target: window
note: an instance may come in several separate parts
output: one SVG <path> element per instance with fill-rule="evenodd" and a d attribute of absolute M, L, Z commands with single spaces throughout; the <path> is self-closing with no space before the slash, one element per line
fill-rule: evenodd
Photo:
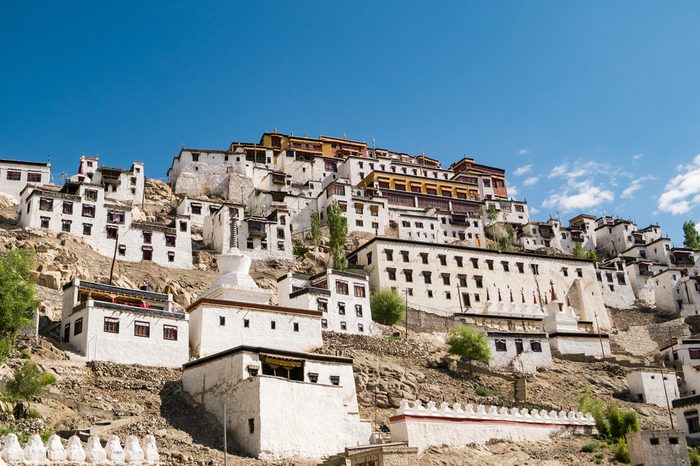
<path fill-rule="evenodd" d="M 219 316 L 219 325 L 221 326 L 225 326 L 226 318 L 225 316 Z"/>
<path fill-rule="evenodd" d="M 563 266 L 562 271 L 564 277 L 568 277 L 568 268 L 564 267 Z"/>
<path fill-rule="evenodd" d="M 330 381 L 332 385 L 338 386 L 339 384 L 339 376 L 330 376 Z"/>
<path fill-rule="evenodd" d="M 200 204 L 191 203 L 191 213 L 195 215 L 200 215 L 202 210 L 202 205 Z"/>
<path fill-rule="evenodd" d="M 8 170 L 6 176 L 7 180 L 16 181 L 20 181 L 21 179 L 21 172 L 19 171 L 12 170 Z"/>
<path fill-rule="evenodd" d="M 653 445 L 659 445 L 659 438 L 650 438 L 650 444 Z"/>
<path fill-rule="evenodd" d="M 531 350 L 534 352 L 542 352 L 542 348 L 541 343 L 540 341 L 531 340 L 530 343 Z"/>
<path fill-rule="evenodd" d="M 176 236 L 174 235 L 165 234 L 165 243 L 166 247 L 175 247 L 176 243 Z"/>
<path fill-rule="evenodd" d="M 194 162 L 198 162 L 199 160 L 199 153 L 192 153 L 192 161 Z M 252 434 L 252 431 L 251 432 Z"/>
<path fill-rule="evenodd" d="M 361 304 L 356 304 L 355 306 L 356 314 L 358 317 L 362 317 L 363 315 L 363 309 Z"/>
<path fill-rule="evenodd" d="M 111 210 L 110 209 L 107 213 L 107 222 L 112 223 L 116 223 L 123 224 L 125 220 L 125 213 L 121 211 Z"/>
<path fill-rule="evenodd" d="M 427 294 L 429 298 L 433 298 L 433 291 L 431 290 L 427 290 Z"/>
<path fill-rule="evenodd" d="M 488 270 L 494 270 L 493 261 L 494 260 L 488 260 L 484 261 L 486 262 Z"/>
<path fill-rule="evenodd" d="M 80 334 L 82 333 L 83 321 L 83 317 L 79 318 L 74 322 L 74 331 L 73 335 L 75 336 Z"/>
<path fill-rule="evenodd" d="M 164 325 L 163 328 L 163 339 L 166 340 L 176 341 L 178 338 L 178 329 L 176 326 L 170 325 Z"/>
<path fill-rule="evenodd" d="M 458 267 L 463 267 L 463 258 L 460 256 L 455 256 L 455 260 Z"/>
<path fill-rule="evenodd" d="M 84 196 L 85 200 L 90 201 L 96 201 L 97 199 L 97 191 L 88 189 L 84 191 Z"/>
<path fill-rule="evenodd" d="M 62 231 L 65 232 L 70 232 L 71 230 L 71 224 L 72 224 L 71 220 L 62 220 Z"/>
<path fill-rule="evenodd" d="M 317 298 L 317 310 L 324 312 L 326 312 L 328 308 L 328 301 L 325 299 L 321 298 Z"/>
<path fill-rule="evenodd" d="M 345 303 L 343 302 L 339 302 L 338 305 L 338 311 L 340 315 L 345 315 Z"/>
<path fill-rule="evenodd" d="M 676 445 L 679 443 L 678 437 L 669 437 L 669 444 Z"/>
<path fill-rule="evenodd" d="M 153 260 L 152 259 L 152 255 L 153 251 L 152 248 L 151 248 L 147 246 L 143 246 L 142 249 L 142 260 L 149 261 Z"/>
<path fill-rule="evenodd" d="M 443 254 L 439 255 L 438 256 L 440 263 L 440 265 L 445 266 L 447 265 L 447 260 L 446 255 L 441 255 Z"/>
<path fill-rule="evenodd" d="M 134 326 L 134 335 L 140 337 L 150 337 L 150 324 L 149 322 L 139 321 L 135 321 Z"/>
<path fill-rule="evenodd" d="M 432 273 L 428 271 L 423 271 L 422 274 L 424 279 L 424 283 L 427 284 L 431 284 L 432 282 L 431 275 Z"/>
<path fill-rule="evenodd" d="M 125 256 L 126 250 L 126 245 L 122 244 L 121 243 L 118 247 L 118 252 L 120 256 Z"/>
<path fill-rule="evenodd" d="M 280 239 L 284 239 L 285 237 L 285 232 L 284 228 L 278 228 L 277 231 L 277 238 Z"/>
<path fill-rule="evenodd" d="M 41 228 L 49 228 L 50 220 L 50 218 L 48 217 L 41 217 L 40 220 L 41 224 Z"/>
<path fill-rule="evenodd" d="M 339 294 L 344 295 L 348 295 L 349 293 L 349 287 L 347 282 L 336 280 L 336 292 Z"/>
<path fill-rule="evenodd" d="M 272 320 L 274 321 L 271 321 L 271 325 L 270 326 L 272 330 L 275 330 L 276 328 L 276 321 Z"/>
<path fill-rule="evenodd" d="M 390 268 L 392 269 L 387 269 L 387 272 L 389 280 L 395 281 L 396 279 L 396 269 Z"/>
<path fill-rule="evenodd" d="M 40 198 L 39 209 L 43 211 L 53 211 L 53 199 L 47 198 Z"/>
<path fill-rule="evenodd" d="M 409 252 L 407 251 L 401 251 L 402 258 L 405 263 L 409 262 Z"/>
<path fill-rule="evenodd" d="M 104 332 L 109 333 L 119 333 L 119 319 L 117 318 L 105 317 L 104 320 Z"/>
<path fill-rule="evenodd" d="M 505 261 L 502 261 L 501 263 L 504 271 L 507 272 L 509 272 L 509 262 Z"/>
<path fill-rule="evenodd" d="M 421 260 L 422 264 L 428 264 L 428 253 L 420 253 Z"/>
<path fill-rule="evenodd" d="M 372 252 L 366 253 L 367 265 L 371 265 L 372 263 Z"/>
<path fill-rule="evenodd" d="M 174 262 L 175 260 L 175 252 L 173 251 L 169 251 L 167 252 L 168 262 Z"/>
<path fill-rule="evenodd" d="M 700 422 L 698 416 L 698 412 L 695 408 L 694 410 L 684 411 L 684 417 L 686 422 L 688 426 L 688 433 L 692 434 L 700 432 Z M 76 323 L 77 325 L 77 320 Z"/>
<path fill-rule="evenodd" d="M 293 331 L 295 332 L 299 332 L 299 323 L 295 323 L 297 322 L 293 323 Z"/>
<path fill-rule="evenodd" d="M 450 274 L 448 273 L 442 273 L 441 276 L 443 281 L 443 285 L 449 286 L 450 284 Z"/>
<path fill-rule="evenodd" d="M 445 293 L 445 297 L 447 300 L 451 300 L 451 293 L 450 291 L 446 291 Z"/>
<path fill-rule="evenodd" d="M 358 323 L 358 330 L 361 334 L 362 333 L 364 332 L 364 325 L 362 323 Z"/>
<path fill-rule="evenodd" d="M 88 224 L 84 223 L 83 226 L 83 235 L 90 236 L 91 234 L 92 228 L 92 224 Z"/>
<path fill-rule="evenodd" d="M 408 269 L 404 269 L 403 272 L 405 276 L 405 281 L 410 283 L 410 282 L 414 281 L 412 279 L 412 270 Z"/>
<path fill-rule="evenodd" d="M 524 263 L 518 262 L 516 264 L 519 273 L 524 273 Z"/>
<path fill-rule="evenodd" d="M 502 339 L 496 339 L 495 342 L 495 347 L 497 352 L 506 352 L 507 350 L 506 340 Z"/>
<path fill-rule="evenodd" d="M 467 275 L 461 274 L 459 274 L 458 277 L 459 282 L 459 286 L 464 287 L 468 286 L 467 283 Z"/>
<path fill-rule="evenodd" d="M 576 271 L 578 277 L 581 278 L 583 277 L 583 272 L 581 268 L 577 268 Z"/>
<path fill-rule="evenodd" d="M 362 298 L 366 297 L 366 290 L 364 285 L 359 284 L 355 284 L 354 287 L 354 296 Z"/>
<path fill-rule="evenodd" d="M 312 383 L 317 383 L 318 381 L 318 373 L 310 373 L 312 372 L 308 373 L 309 381 Z"/>
<path fill-rule="evenodd" d="M 142 233 L 143 239 L 143 243 L 146 244 L 151 244 L 152 242 L 152 233 L 153 232 L 144 230 Z"/>
<path fill-rule="evenodd" d="M 689 350 L 689 358 L 692 359 L 700 359 L 700 349 L 696 348 L 692 348 L 690 349 Z"/>
<path fill-rule="evenodd" d="M 255 423 L 254 418 L 249 418 L 248 421 L 249 434 L 250 432 L 251 434 L 255 432 Z M 194 156 L 193 154 L 193 158 L 194 160 Z M 194 161 L 196 161 L 195 159 Z"/>
<path fill-rule="evenodd" d="M 345 321 L 341 321 L 340 324 L 340 326 L 341 330 L 345 331 L 347 330 L 347 326 Z"/>
<path fill-rule="evenodd" d="M 327 319 L 321 319 L 321 327 L 324 329 L 328 328 L 328 323 Z"/>
<path fill-rule="evenodd" d="M 471 258 L 470 260 L 472 263 L 472 267 L 476 269 L 478 269 L 479 268 L 478 263 L 478 258 Z"/>
<path fill-rule="evenodd" d="M 539 273 L 539 268 L 538 264 L 530 264 L 532 271 L 534 275 L 538 275 Z"/>
<path fill-rule="evenodd" d="M 393 261 L 393 250 L 385 249 L 384 251 L 386 256 L 386 260 L 389 261 Z"/>
<path fill-rule="evenodd" d="M 85 204 L 82 207 L 82 216 L 85 217 L 90 218 L 94 218 L 95 216 L 95 205 Z"/>
<path fill-rule="evenodd" d="M 181 221 L 180 224 L 180 231 L 183 232 L 187 232 L 187 222 Z"/>
<path fill-rule="evenodd" d="M 106 228 L 107 238 L 110 239 L 116 239 L 118 234 L 118 228 L 114 226 L 107 226 Z"/>
<path fill-rule="evenodd" d="M 477 288 L 483 288 L 483 277 L 481 276 L 474 276 L 474 278 L 476 285 Z"/>

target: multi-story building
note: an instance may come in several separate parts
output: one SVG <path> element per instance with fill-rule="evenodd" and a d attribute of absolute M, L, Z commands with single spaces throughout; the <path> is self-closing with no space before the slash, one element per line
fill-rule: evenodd
<path fill-rule="evenodd" d="M 369 296 L 369 284 L 367 276 L 363 272 L 359 273 L 352 271 L 340 271 L 329 269 L 313 276 L 309 276 L 290 272 L 278 278 L 278 302 L 282 306 L 322 311 L 321 330 L 333 332 L 369 335 L 373 334 L 373 324 Z"/>
<path fill-rule="evenodd" d="M 406 296 L 410 307 L 432 313 L 451 316 L 466 309 L 483 312 L 488 304 L 494 302 L 518 301 L 525 302 L 532 300 L 543 306 L 547 289 L 553 285 L 556 294 L 571 303 L 581 321 L 592 322 L 595 330 L 610 328 L 610 323 L 605 305 L 617 301 L 615 290 L 609 292 L 598 283 L 594 262 L 567 257 L 556 257 L 522 253 L 503 253 L 496 251 L 470 247 L 382 237 L 375 237 L 350 253 L 348 259 L 352 265 L 364 268 L 369 277 L 372 289 L 394 288 Z"/>
<path fill-rule="evenodd" d="M 80 355 L 89 360 L 108 361 L 125 364 L 138 364 L 150 366 L 179 367 L 189 360 L 188 316 L 184 313 L 173 311 L 173 295 L 149 291 L 125 288 L 75 279 L 63 286 L 62 339 Z"/>
<path fill-rule="evenodd" d="M 123 202 L 132 205 L 139 205 L 143 204 L 144 198 L 145 176 L 143 162 L 134 162 L 128 170 L 120 168 L 105 167 L 99 165 L 99 157 L 85 156 L 81 156 L 79 164 L 78 174 L 71 177 L 71 181 L 90 184 L 103 185 L 106 198 L 115 201 Z"/>
<path fill-rule="evenodd" d="M 47 230 L 81 237 L 100 254 L 131 262 L 152 261 L 162 266 L 188 269 L 192 267 L 191 235 L 189 218 L 185 216 L 177 216 L 170 225 L 133 221 L 130 207 L 106 201 L 104 186 L 96 184 L 68 182 L 61 188 L 27 186 L 21 193 L 21 209 L 19 213 L 19 224 L 26 228 Z"/>
<path fill-rule="evenodd" d="M 28 184 L 40 185 L 49 184 L 51 176 L 51 166 L 50 162 L 39 162 L 10 160 L 2 159 L 0 162 L 0 193 L 8 195 L 16 202 L 20 202 L 21 198 L 21 193 Z"/>

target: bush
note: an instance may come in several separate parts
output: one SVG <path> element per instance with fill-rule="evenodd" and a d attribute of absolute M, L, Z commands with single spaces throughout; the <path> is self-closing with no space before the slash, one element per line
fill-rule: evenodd
<path fill-rule="evenodd" d="M 472 361 L 488 362 L 491 358 L 491 351 L 485 334 L 467 326 L 456 326 L 450 330 L 447 342 L 450 354 L 456 355 L 469 361 L 470 374 L 472 371 Z"/>
<path fill-rule="evenodd" d="M 597 448 L 597 444 L 586 444 L 581 447 L 581 452 L 590 453 L 594 452 Z"/>
<path fill-rule="evenodd" d="M 628 447 L 624 438 L 619 438 L 616 449 L 615 448 L 614 459 L 622 463 L 629 464 L 630 462 L 630 458 L 629 454 Z"/>
<path fill-rule="evenodd" d="M 579 400 L 579 410 L 585 413 L 590 413 L 595 420 L 597 430 L 602 437 L 607 437 L 614 441 L 624 437 L 626 433 L 639 431 L 640 429 L 638 417 L 636 412 L 632 410 L 622 410 L 614 403 L 606 406 L 603 400 L 592 397 L 590 389 L 586 389 Z"/>
<path fill-rule="evenodd" d="M 27 362 L 20 368 L 15 369 L 12 379 L 6 384 L 6 393 L 9 399 L 14 400 L 18 400 L 29 401 L 34 398 L 41 395 L 45 391 L 47 386 L 55 382 L 55 377 L 54 375 L 41 372 L 38 366 L 30 362 Z"/>
<path fill-rule="evenodd" d="M 293 243 L 293 252 L 294 256 L 302 258 L 309 252 L 309 248 L 304 245 L 304 244 L 297 240 L 296 239 Z"/>
<path fill-rule="evenodd" d="M 689 449 L 689 453 L 690 465 L 693 466 L 700 466 L 700 452 L 695 448 L 691 448 L 693 449 Z"/>
<path fill-rule="evenodd" d="M 370 304 L 373 320 L 384 325 L 393 325 L 399 322 L 405 314 L 405 305 L 404 300 L 396 290 L 390 289 L 381 289 L 371 294 L 370 300 Z"/>
<path fill-rule="evenodd" d="M 496 396 L 496 393 L 486 387 L 482 386 L 480 386 L 476 388 L 475 393 L 479 396 L 488 397 L 492 397 Z"/>

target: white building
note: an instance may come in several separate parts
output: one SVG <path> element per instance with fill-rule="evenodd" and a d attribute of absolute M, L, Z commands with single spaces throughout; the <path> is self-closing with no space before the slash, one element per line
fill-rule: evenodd
<path fill-rule="evenodd" d="M 207 217 L 216 213 L 224 205 L 238 209 L 243 209 L 245 205 L 232 203 L 227 201 L 215 200 L 203 198 L 195 198 L 184 196 L 179 202 L 176 208 L 177 214 L 181 216 L 189 216 L 192 226 L 203 228 Z"/>
<path fill-rule="evenodd" d="M 134 262 L 151 261 L 161 266 L 185 269 L 192 268 L 191 236 L 189 218 L 185 217 L 176 217 L 171 225 L 156 224 L 133 221 L 130 207 L 106 201 L 103 185 L 68 182 L 60 190 L 45 186 L 39 187 L 27 186 L 21 193 L 22 200 L 19 215 L 19 224 L 23 227 L 31 229 L 43 229 L 59 233 L 65 233 L 81 237 L 100 254 L 109 257 L 115 256 L 119 260 Z"/>
<path fill-rule="evenodd" d="M 247 454 L 269 461 L 285 458 L 323 458 L 343 452 L 345 448 L 370 443 L 371 423 L 360 419 L 351 358 L 297 352 L 276 348 L 238 346 L 234 348 L 193 361 L 183 366 L 183 386 L 193 403 L 216 417 L 223 424 L 226 411 L 226 427 L 233 442 Z"/>
<path fill-rule="evenodd" d="M 238 346 L 244 346 L 286 349 L 292 351 L 306 351 L 322 346 L 321 323 L 322 311 L 269 305 L 270 292 L 260 289 L 249 274 L 251 258 L 235 250 L 231 250 L 217 258 L 220 276 L 210 289 L 187 308 L 190 318 L 190 345 L 193 354 L 201 357 L 220 352 Z"/>
<path fill-rule="evenodd" d="M 552 359 L 549 341 L 546 333 L 525 333 L 488 331 L 487 335 L 492 357 L 488 364 L 493 369 L 510 369 L 525 373 L 533 373 L 542 368 L 550 368 L 554 366 Z"/>
<path fill-rule="evenodd" d="M 600 358 L 611 357 L 612 353 L 610 347 L 608 335 L 600 330 L 596 331 L 597 325 L 593 325 L 598 318 L 596 311 L 594 311 L 594 321 L 587 321 L 579 318 L 574 308 L 557 300 L 557 296 L 553 296 L 551 301 L 545 305 L 545 316 L 543 322 L 544 329 L 548 334 L 552 350 L 560 354 L 578 354 Z"/>
<path fill-rule="evenodd" d="M 536 302 L 541 308 L 545 303 L 547 291 L 553 286 L 556 294 L 573 308 L 579 321 L 592 322 L 594 330 L 611 328 L 605 304 L 617 300 L 612 292 L 608 292 L 598 284 L 594 262 L 567 257 L 556 257 L 522 253 L 503 253 L 492 250 L 453 245 L 441 245 L 425 242 L 376 237 L 362 245 L 348 255 L 349 262 L 355 266 L 364 268 L 368 275 L 372 289 L 394 288 L 407 297 L 409 307 L 432 313 L 450 316 L 463 311 L 482 313 L 489 302 Z"/>
<path fill-rule="evenodd" d="M 134 162 L 128 170 L 127 169 L 99 166 L 99 157 L 81 156 L 79 165 L 78 174 L 71 177 L 71 181 L 99 185 L 104 186 L 105 197 L 110 200 L 123 202 L 132 205 L 142 205 L 144 200 L 145 175 L 143 162 Z"/>
<path fill-rule="evenodd" d="M 687 438 L 694 439 L 700 439 L 700 418 L 699 414 L 700 404 L 700 395 L 694 395 L 686 397 L 673 400 L 672 405 L 677 421 L 677 427 L 685 432 Z"/>
<path fill-rule="evenodd" d="M 63 286 L 62 339 L 80 355 L 89 360 L 108 361 L 125 364 L 139 364 L 148 366 L 179 367 L 189 359 L 188 315 L 172 311 L 172 295 L 95 283 L 75 279 Z"/>
<path fill-rule="evenodd" d="M 631 372 L 626 375 L 629 392 L 632 400 L 655 405 L 665 408 L 670 405 L 670 402 L 680 396 L 679 389 L 674 371 L 662 373 L 654 370 L 639 370 Z"/>
<path fill-rule="evenodd" d="M 20 161 L 2 159 L 0 162 L 0 193 L 8 195 L 18 203 L 21 199 L 20 193 L 29 183 L 39 185 L 49 184 L 51 176 L 51 166 L 50 162 L 42 162 Z"/>
<path fill-rule="evenodd" d="M 322 330 L 344 333 L 371 335 L 373 326 L 369 295 L 369 283 L 366 275 L 348 271 L 343 272 L 331 269 L 312 276 L 303 275 L 290 272 L 278 279 L 278 301 L 281 306 L 313 310 L 322 312 L 321 323 Z"/>

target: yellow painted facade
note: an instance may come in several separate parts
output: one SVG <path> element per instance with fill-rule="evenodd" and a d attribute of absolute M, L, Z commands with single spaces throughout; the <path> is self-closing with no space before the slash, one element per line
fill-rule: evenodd
<path fill-rule="evenodd" d="M 433 195 L 448 198 L 472 200 L 479 200 L 479 191 L 477 187 L 462 183 L 452 181 L 432 179 L 392 173 L 380 172 L 374 172 L 371 173 L 357 185 L 360 187 L 365 187 L 372 186 L 376 181 L 380 188 L 417 193 L 418 194 Z"/>

